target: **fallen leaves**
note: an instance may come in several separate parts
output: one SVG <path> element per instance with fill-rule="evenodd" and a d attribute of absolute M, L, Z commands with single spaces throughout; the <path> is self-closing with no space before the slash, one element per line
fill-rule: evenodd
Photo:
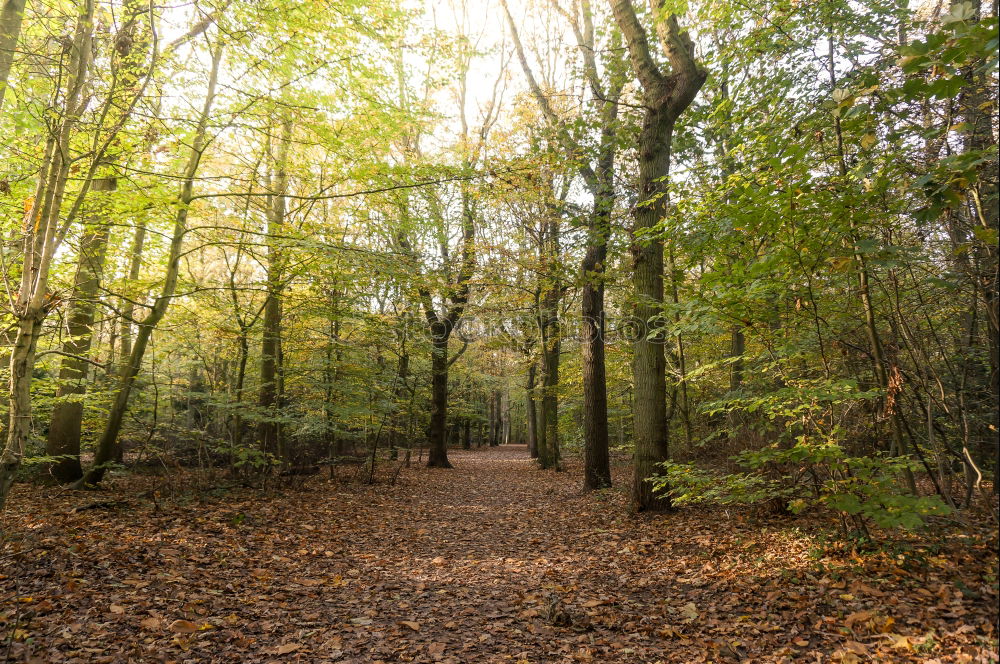
<path fill-rule="evenodd" d="M 456 471 L 432 473 L 417 468 L 403 472 L 393 490 L 312 481 L 304 491 L 275 496 L 239 491 L 211 503 L 122 511 L 89 510 L 70 515 L 54 495 L 17 491 L 10 527 L 34 553 L 19 555 L 6 543 L 1 593 L 18 601 L 0 603 L 0 635 L 11 639 L 12 661 L 79 662 L 118 661 L 319 662 L 526 663 L 575 662 L 824 661 L 857 662 L 970 661 L 986 652 L 983 639 L 995 638 L 996 590 L 986 576 L 996 556 L 983 542 L 963 540 L 928 557 L 926 565 L 912 571 L 891 555 L 818 552 L 809 532 L 823 532 L 807 518 L 755 521 L 738 514 L 686 509 L 664 517 L 627 518 L 621 490 L 581 497 L 574 472 L 555 474 L 536 472 L 520 450 L 502 448 L 455 454 Z"/>

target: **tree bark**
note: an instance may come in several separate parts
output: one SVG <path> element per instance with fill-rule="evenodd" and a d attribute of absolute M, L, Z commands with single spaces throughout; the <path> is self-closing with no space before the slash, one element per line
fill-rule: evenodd
<path fill-rule="evenodd" d="M 538 421 L 536 409 L 535 397 L 537 366 L 533 360 L 527 369 L 525 393 L 526 393 L 525 406 L 526 414 L 527 445 L 529 458 L 538 458 Z"/>
<path fill-rule="evenodd" d="M 449 468 L 453 467 L 448 459 L 447 450 L 447 416 L 448 394 L 448 340 L 449 336 L 439 325 L 438 329 L 432 329 L 432 393 L 430 422 L 428 429 L 428 467 Z"/>
<path fill-rule="evenodd" d="M 644 115 L 638 142 L 639 200 L 633 210 L 634 314 L 643 328 L 634 345 L 633 355 L 635 448 L 631 503 L 634 511 L 662 511 L 670 508 L 670 500 L 664 493 L 654 494 L 649 478 L 658 472 L 658 464 L 667 459 L 667 398 L 665 376 L 664 335 L 650 331 L 648 326 L 659 327 L 664 293 L 664 243 L 655 230 L 665 215 L 672 135 L 676 120 L 694 99 L 708 74 L 695 63 L 691 38 L 679 28 L 676 17 L 672 16 L 657 24 L 657 35 L 670 66 L 670 74 L 664 74 L 651 55 L 647 35 L 636 15 L 631 0 L 612 0 L 612 11 L 625 39 L 633 69 L 642 84 Z M 663 0 L 652 0 L 653 9 L 658 12 L 663 10 Z"/>
<path fill-rule="evenodd" d="M 583 491 L 590 491 L 610 487 L 612 483 L 610 469 L 608 434 L 607 395 L 604 334 L 605 330 L 604 289 L 604 264 L 607 252 L 607 234 L 599 229 L 608 227 L 607 215 L 602 215 L 603 219 L 594 220 L 592 235 L 603 235 L 590 242 L 582 266 L 584 282 L 582 294 L 582 337 L 581 344 L 583 383 L 584 461 L 584 476 Z"/>
<path fill-rule="evenodd" d="M 541 427 L 544 431 L 544 445 L 539 446 L 539 462 L 543 469 L 553 468 L 558 470 L 560 462 L 560 456 L 558 430 L 558 412 L 559 402 L 558 393 L 560 354 L 561 350 L 560 329 L 558 310 L 561 286 L 554 282 L 543 296 L 541 307 L 541 337 L 543 370 L 542 379 L 542 392 Z M 558 220 L 550 222 L 550 233 L 553 226 L 557 226 Z"/>
<path fill-rule="evenodd" d="M 22 25 L 26 0 L 4 0 L 2 10 L 0 10 L 0 110 L 2 108 L 11 67 Z"/>
<path fill-rule="evenodd" d="M 136 282 L 139 278 L 142 262 L 142 256 L 146 231 L 146 223 L 144 218 L 137 225 L 135 229 L 130 254 L 128 277 L 126 284 L 126 294 L 123 298 L 122 315 L 120 331 L 120 366 L 119 371 L 126 365 L 132 350 L 132 329 L 135 313 L 135 300 L 139 297 L 138 293 L 128 291 L 128 287 Z"/>
<path fill-rule="evenodd" d="M 287 458 L 279 412 L 283 394 L 281 351 L 282 296 L 284 273 L 284 261 L 279 244 L 286 211 L 286 197 L 288 186 L 287 162 L 292 136 L 292 120 L 287 117 L 282 120 L 277 154 L 273 158 L 273 175 L 271 179 L 267 213 L 268 225 L 267 229 L 268 255 L 266 271 L 267 293 L 264 308 L 261 350 L 260 387 L 258 402 L 262 416 L 258 426 L 258 433 L 261 452 L 275 456 L 280 463 Z"/>
<path fill-rule="evenodd" d="M 62 204 L 70 169 L 71 138 L 84 106 L 83 93 L 89 74 L 91 61 L 94 5 L 93 0 L 86 0 L 79 8 L 67 69 L 68 79 L 63 100 L 62 117 L 57 130 L 47 138 L 32 204 L 25 215 L 22 245 L 20 286 L 13 304 L 17 333 L 11 353 L 8 398 L 8 426 L 4 448 L 0 458 L 0 511 L 4 506 L 30 437 L 31 427 L 31 386 L 37 343 L 43 321 L 54 304 L 48 285 L 50 269 L 63 236 L 79 211 L 87 194 L 103 148 L 96 154 L 70 210 L 62 217 Z"/>
<path fill-rule="evenodd" d="M 46 444 L 46 455 L 64 457 L 50 466 L 49 471 L 58 482 L 65 483 L 76 481 L 83 473 L 79 458 L 83 409 L 82 396 L 87 392 L 86 380 L 90 365 L 85 359 L 91 348 L 96 298 L 100 284 L 106 251 L 109 228 L 107 219 L 99 215 L 84 232 L 81 240 L 71 304 L 67 316 L 68 339 L 62 345 L 63 358 L 61 362 L 57 395 L 58 401 L 52 412 Z M 113 177 L 94 180 L 90 190 L 97 192 L 115 191 L 116 181 Z"/>

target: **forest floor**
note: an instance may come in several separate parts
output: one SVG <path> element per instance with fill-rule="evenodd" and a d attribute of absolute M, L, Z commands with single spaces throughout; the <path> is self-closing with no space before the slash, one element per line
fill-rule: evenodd
<path fill-rule="evenodd" d="M 18 485 L 3 517 L 4 536 L 0 557 L 0 660 L 50 663 L 183 662 L 293 662 L 594 663 L 738 661 L 757 662 L 996 662 L 997 607 L 995 538 L 937 533 L 934 540 L 897 541 L 862 554 L 822 536 L 832 532 L 813 517 L 757 517 L 719 509 L 685 509 L 663 516 L 628 516 L 620 488 L 581 496 L 578 467 L 559 474 L 535 471 L 522 446 L 451 452 L 455 470 L 405 469 L 394 486 L 353 484 L 312 476 L 298 489 L 265 493 L 238 488 L 221 495 L 188 490 L 154 501 L 140 491 L 155 478 L 127 475 L 97 494 Z"/>

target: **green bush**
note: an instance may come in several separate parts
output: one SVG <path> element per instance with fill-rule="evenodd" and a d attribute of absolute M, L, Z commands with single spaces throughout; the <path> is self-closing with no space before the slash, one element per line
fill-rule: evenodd
<path fill-rule="evenodd" d="M 746 451 L 731 458 L 749 472 L 730 474 L 713 472 L 693 465 L 668 462 L 661 464 L 664 473 L 653 478 L 654 490 L 671 495 L 675 504 L 759 505 L 779 501 L 792 512 L 798 513 L 810 508 L 828 509 L 837 514 L 845 535 L 854 532 L 868 536 L 869 523 L 884 528 L 918 529 L 924 525 L 927 516 L 947 514 L 950 510 L 938 496 L 918 496 L 901 489 L 899 478 L 907 469 L 913 472 L 918 464 L 911 459 L 880 454 L 873 456 L 850 456 L 838 445 L 829 441 L 813 442 L 802 436 L 791 446 L 782 447 L 775 444 L 759 450 Z"/>

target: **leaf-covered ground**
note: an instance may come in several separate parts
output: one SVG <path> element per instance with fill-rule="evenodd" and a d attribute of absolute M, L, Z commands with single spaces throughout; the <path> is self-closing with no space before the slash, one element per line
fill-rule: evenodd
<path fill-rule="evenodd" d="M 824 530 L 810 519 L 756 518 L 725 510 L 685 509 L 666 516 L 628 517 L 621 490 L 581 496 L 577 469 L 558 474 L 535 471 L 521 447 L 452 452 L 456 470 L 404 469 L 396 485 L 364 486 L 311 477 L 302 489 L 271 495 L 240 489 L 221 496 L 152 501 L 137 494 L 140 477 L 122 481 L 110 492 L 87 494 L 19 485 L 3 519 L 6 535 L 0 557 L 0 655 L 17 662 L 616 662 L 785 661 L 996 662 L 996 542 L 952 534 L 922 545 L 901 543 L 861 555 L 818 538 Z M 105 500 L 111 505 L 75 512 L 71 509 Z"/>

